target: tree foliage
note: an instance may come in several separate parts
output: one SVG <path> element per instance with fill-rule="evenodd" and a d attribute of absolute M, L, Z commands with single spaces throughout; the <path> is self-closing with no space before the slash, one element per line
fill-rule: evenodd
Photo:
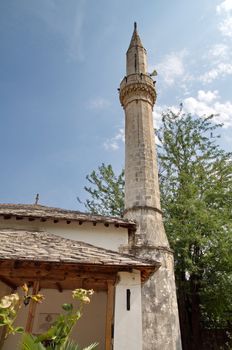
<path fill-rule="evenodd" d="M 231 300 L 232 282 L 232 168 L 231 153 L 227 153 L 219 147 L 217 131 L 222 126 L 212 123 L 213 116 L 206 118 L 194 118 L 181 112 L 176 114 L 169 110 L 162 118 L 162 125 L 157 134 L 161 143 L 158 152 L 160 171 L 161 196 L 165 227 L 170 243 L 174 250 L 175 256 L 175 266 L 181 322 L 188 339 L 185 339 L 188 348 L 197 348 L 197 342 L 200 338 L 201 328 L 226 328 L 232 319 L 232 305 Z"/>
<path fill-rule="evenodd" d="M 93 170 L 86 178 L 90 184 L 90 186 L 85 186 L 84 188 L 91 197 L 83 203 L 88 212 L 95 214 L 114 216 L 122 216 L 124 208 L 124 187 L 125 183 L 124 178 L 124 170 L 117 176 L 114 172 L 111 165 L 105 165 L 103 162 L 102 165 L 98 167 L 97 171 Z M 82 203 L 78 196 L 78 201 Z"/>
<path fill-rule="evenodd" d="M 231 154 L 224 151 L 218 144 L 220 125 L 213 122 L 213 115 L 206 118 L 194 117 L 184 113 L 180 110 L 178 114 L 169 110 L 163 114 L 161 127 L 157 132 L 160 145 L 158 149 L 159 170 L 162 208 L 164 213 L 164 224 L 171 245 L 175 253 L 175 268 L 181 324 L 186 336 L 184 347 L 190 349 L 199 347 L 195 340 L 200 340 L 201 328 L 211 329 L 227 327 L 232 323 L 232 305 L 231 301 L 232 287 L 232 169 Z M 94 171 L 86 178 L 92 185 L 84 188 L 91 196 L 85 205 L 88 210 L 102 214 L 122 215 L 123 209 L 123 201 L 124 171 L 117 178 L 110 165 L 106 166 L 102 164 L 99 168 L 99 174 Z"/>

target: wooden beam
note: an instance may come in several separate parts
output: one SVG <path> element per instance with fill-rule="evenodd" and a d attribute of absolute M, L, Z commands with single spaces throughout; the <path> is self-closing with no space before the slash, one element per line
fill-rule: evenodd
<path fill-rule="evenodd" d="M 14 291 L 17 289 L 17 285 L 10 280 L 9 278 L 2 276 L 0 276 L 0 281 L 1 281 L 9 287 Z"/>
<path fill-rule="evenodd" d="M 114 286 L 112 282 L 110 281 L 108 281 L 107 301 L 106 319 L 105 336 L 105 350 L 111 350 L 112 348 L 112 326 L 113 322 L 114 306 Z"/>
<path fill-rule="evenodd" d="M 31 333 L 33 329 L 34 318 L 35 316 L 36 307 L 37 303 L 35 301 L 31 300 L 30 299 L 28 315 L 26 326 L 25 332 L 26 331 L 27 333 Z M 39 290 L 39 281 L 35 281 L 33 284 L 33 288 L 32 293 L 34 295 L 38 294 Z"/>
<path fill-rule="evenodd" d="M 7 279 L 8 285 L 15 286 L 19 286 L 25 283 L 32 286 L 34 282 L 40 280 L 40 288 L 53 288 L 61 290 L 80 288 L 93 289 L 96 291 L 107 291 L 107 285 L 109 280 L 113 285 L 116 282 L 117 276 L 114 270 L 104 271 L 105 270 L 99 272 L 94 269 L 93 271 L 85 270 L 79 270 L 77 266 L 61 266 L 54 268 L 50 265 L 35 262 L 31 263 L 16 264 L 10 261 L 3 263 L 0 262 L 0 278 Z M 57 282 L 60 286 L 58 288 Z"/>
<path fill-rule="evenodd" d="M 116 281 L 116 271 L 113 269 L 105 269 L 101 266 L 99 270 L 95 269 L 91 271 L 82 269 L 79 270 L 77 266 L 64 266 L 54 267 L 51 265 L 42 265 L 38 266 L 35 264 L 13 264 L 6 265 L 0 263 L 0 276 L 5 277 L 9 279 L 20 278 L 27 280 L 34 280 L 38 279 L 49 280 L 53 281 L 54 280 L 58 282 L 63 280 L 72 279 L 80 279 L 101 280 L 109 280 Z"/>
<path fill-rule="evenodd" d="M 0 276 L 7 279 L 12 281 L 17 278 L 23 280 L 29 281 L 28 280 L 34 281 L 39 279 L 41 280 L 45 280 L 61 282 L 67 280 L 81 280 L 85 279 L 94 283 L 94 282 L 111 280 L 112 282 L 116 281 L 116 277 L 114 273 L 110 274 L 104 274 L 102 273 L 93 275 L 92 273 L 76 273 L 71 271 L 67 273 L 63 271 L 56 271 L 48 272 L 41 270 L 35 270 L 35 271 L 23 269 L 18 271 L 10 270 L 0 270 Z"/>
<path fill-rule="evenodd" d="M 29 216 L 28 221 L 35 221 L 35 218 L 34 217 L 30 217 Z"/>
<path fill-rule="evenodd" d="M 42 222 L 46 222 L 47 220 L 47 218 L 41 218 L 40 221 Z"/>

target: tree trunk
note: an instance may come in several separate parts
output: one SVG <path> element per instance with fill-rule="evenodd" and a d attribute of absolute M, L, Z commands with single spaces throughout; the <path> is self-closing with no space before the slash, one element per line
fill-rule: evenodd
<path fill-rule="evenodd" d="M 182 342 L 182 346 L 183 350 L 201 350 L 202 348 L 201 334 L 200 311 L 200 304 L 197 279 L 185 280 L 185 276 L 182 276 L 182 281 L 178 285 L 178 291 L 177 291 L 179 311 L 180 323 Z"/>
<path fill-rule="evenodd" d="M 194 350 L 198 349 L 198 350 L 202 349 L 201 332 L 200 313 L 200 300 L 198 292 L 198 283 L 195 279 L 195 281 L 191 281 L 191 297 L 192 301 L 191 310 L 192 338 L 192 349 Z"/>
<path fill-rule="evenodd" d="M 186 287 L 188 283 L 185 278 L 185 274 L 183 271 L 181 274 L 181 280 L 177 281 L 177 294 L 179 313 L 180 324 L 182 343 L 182 349 L 185 350 L 190 350 L 191 348 L 191 320 L 190 305 L 188 295 L 186 291 Z"/>

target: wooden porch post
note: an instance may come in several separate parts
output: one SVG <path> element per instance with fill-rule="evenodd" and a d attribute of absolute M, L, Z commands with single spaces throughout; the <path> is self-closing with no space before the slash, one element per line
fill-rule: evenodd
<path fill-rule="evenodd" d="M 31 300 L 30 299 L 28 315 L 27 320 L 25 332 L 30 333 L 32 332 L 34 320 L 37 303 L 35 301 Z M 39 281 L 35 281 L 33 284 L 33 288 L 32 293 L 34 295 L 38 294 L 39 290 Z"/>
<path fill-rule="evenodd" d="M 107 284 L 108 284 L 107 297 L 107 303 L 106 318 L 105 337 L 105 350 L 111 350 L 112 348 L 112 325 L 114 310 L 114 286 L 112 281 L 108 281 Z"/>

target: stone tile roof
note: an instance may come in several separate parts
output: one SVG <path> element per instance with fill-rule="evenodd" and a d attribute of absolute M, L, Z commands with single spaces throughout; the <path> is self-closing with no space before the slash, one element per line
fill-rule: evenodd
<path fill-rule="evenodd" d="M 141 269 L 145 269 L 147 268 L 156 270 L 159 265 L 157 262 L 137 258 L 131 255 L 125 254 L 121 254 L 117 252 L 98 247 L 82 242 L 64 238 L 47 232 L 31 231 L 8 229 L 0 229 L 0 260 L 34 261 L 45 262 L 52 262 L 57 263 L 61 262 L 66 263 L 91 265 L 129 267 Z"/>
<path fill-rule="evenodd" d="M 0 216 L 8 217 L 13 216 L 17 217 L 49 219 L 58 220 L 74 221 L 85 222 L 102 223 L 106 225 L 113 224 L 117 226 L 128 228 L 135 230 L 136 228 L 136 223 L 132 221 L 125 219 L 115 217 L 96 215 L 84 213 L 77 211 L 50 207 L 41 205 L 19 204 L 0 204 Z"/>

